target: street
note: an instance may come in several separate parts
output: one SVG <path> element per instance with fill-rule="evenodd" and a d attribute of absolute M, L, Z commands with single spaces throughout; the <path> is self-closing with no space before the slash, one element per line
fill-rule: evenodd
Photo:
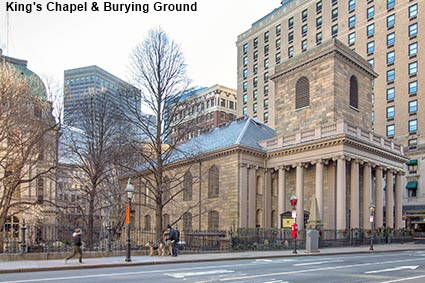
<path fill-rule="evenodd" d="M 281 258 L 225 261 L 140 266 L 96 269 L 63 270 L 59 271 L 2 274 L 0 282 L 18 283 L 31 282 L 100 282 L 104 283 L 111 282 L 183 282 L 187 283 L 200 282 L 245 283 L 249 282 L 258 283 L 292 283 L 311 282 L 318 283 L 322 282 L 331 283 L 351 282 L 386 283 L 400 282 L 413 283 L 421 283 L 425 281 L 425 251 L 411 251 L 407 252 L 377 253 L 373 254 L 354 254 Z"/>

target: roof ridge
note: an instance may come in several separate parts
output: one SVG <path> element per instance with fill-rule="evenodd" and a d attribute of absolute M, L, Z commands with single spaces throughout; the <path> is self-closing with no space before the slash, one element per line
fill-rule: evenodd
<path fill-rule="evenodd" d="M 243 136 L 247 130 L 248 127 L 252 119 L 251 117 L 248 117 L 246 124 L 239 135 L 235 143 L 236 144 L 240 144 L 241 141 Z"/>

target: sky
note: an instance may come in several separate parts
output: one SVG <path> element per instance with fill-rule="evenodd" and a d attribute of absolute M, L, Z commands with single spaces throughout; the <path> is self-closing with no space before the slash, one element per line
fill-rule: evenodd
<path fill-rule="evenodd" d="M 29 61 L 27 66 L 42 77 L 46 77 L 61 82 L 64 70 L 91 65 L 96 65 L 127 81 L 131 81 L 130 70 L 130 55 L 135 46 L 143 41 L 149 29 L 159 26 L 168 33 L 169 37 L 179 43 L 188 65 L 188 74 L 192 81 L 192 86 L 211 86 L 215 84 L 236 88 L 237 60 L 236 40 L 238 35 L 249 29 L 253 23 L 280 5 L 280 0 L 197 0 L 197 12 L 153 12 L 153 3 L 159 1 L 143 0 L 111 0 L 112 3 L 133 3 L 150 4 L 150 13 L 136 12 L 91 12 L 64 12 L 46 11 L 46 0 L 31 1 L 27 0 L 13 1 L 19 4 L 35 3 L 42 4 L 43 12 L 33 11 L 29 13 L 17 11 L 6 13 L 6 0 L 0 0 L 0 47 L 5 55 Z M 192 4 L 196 0 L 165 0 L 161 3 L 185 3 Z M 84 0 L 57 0 L 60 4 L 84 3 Z M 86 1 L 96 2 L 103 7 L 103 1 Z"/>

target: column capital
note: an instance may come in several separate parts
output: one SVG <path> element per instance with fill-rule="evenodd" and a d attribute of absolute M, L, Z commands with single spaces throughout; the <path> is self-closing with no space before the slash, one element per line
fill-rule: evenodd
<path fill-rule="evenodd" d="M 248 169 L 249 165 L 246 163 L 240 163 L 240 167 L 242 168 L 243 167 L 247 167 Z"/>
<path fill-rule="evenodd" d="M 347 156 L 343 155 L 339 155 L 332 157 L 333 162 L 334 161 L 341 160 L 346 160 L 347 158 Z"/>
<path fill-rule="evenodd" d="M 322 159 L 317 159 L 310 162 L 312 165 L 320 164 L 324 164 L 324 160 Z"/>

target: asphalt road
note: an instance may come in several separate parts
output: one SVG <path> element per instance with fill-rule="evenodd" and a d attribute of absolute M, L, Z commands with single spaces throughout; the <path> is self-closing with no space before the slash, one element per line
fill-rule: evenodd
<path fill-rule="evenodd" d="M 425 283 L 425 251 L 405 252 L 318 256 L 281 258 L 250 260 L 224 261 L 195 263 L 173 264 L 97 269 L 86 269 L 44 272 L 0 274 L 0 282 L 18 283 L 31 282 L 59 282 L 63 283 L 74 282 L 108 283 L 125 282 L 149 282 L 160 283 L 164 282 L 205 283 L 209 282 L 232 283 L 319 283 L 324 282 L 328 283 L 361 282 L 373 283 L 377 282 L 382 283 L 404 282 L 409 283 Z"/>

